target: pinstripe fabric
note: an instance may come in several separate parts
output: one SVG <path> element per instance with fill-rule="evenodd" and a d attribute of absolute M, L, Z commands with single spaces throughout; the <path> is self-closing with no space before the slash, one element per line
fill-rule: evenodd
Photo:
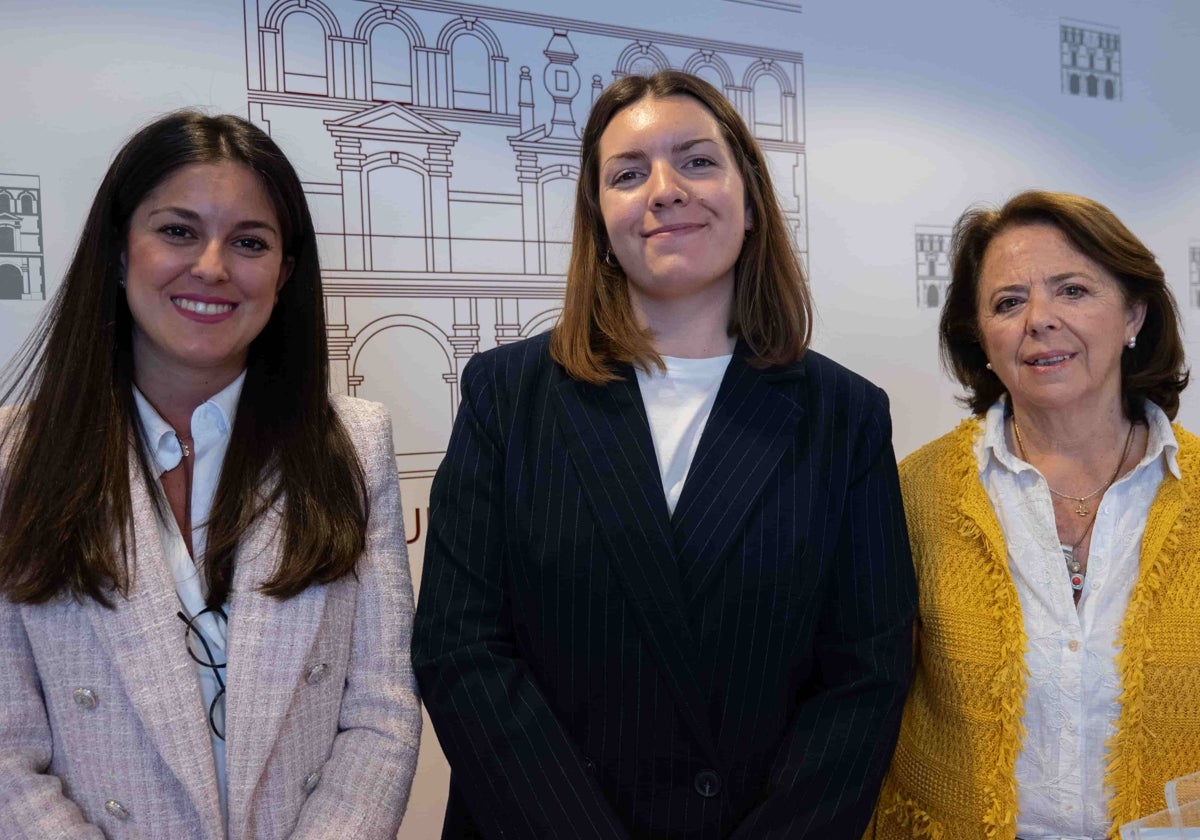
<path fill-rule="evenodd" d="M 866 823 L 894 742 L 908 677 L 915 590 L 883 392 L 815 352 L 787 371 L 757 372 L 737 352 L 726 373 L 674 516 L 668 516 L 647 421 L 634 375 L 603 388 L 575 382 L 550 360 L 544 336 L 479 355 L 463 371 L 463 402 L 445 460 L 436 477 L 412 655 L 422 694 L 453 771 L 444 838 L 857 838 Z"/>

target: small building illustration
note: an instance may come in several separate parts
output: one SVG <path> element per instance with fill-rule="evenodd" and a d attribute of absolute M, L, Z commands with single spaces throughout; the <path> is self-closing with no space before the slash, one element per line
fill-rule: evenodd
<path fill-rule="evenodd" d="M 40 177 L 35 175 L 0 173 L 0 300 L 46 300 L 42 229 Z"/>
<path fill-rule="evenodd" d="M 1191 241 L 1189 248 L 1189 258 L 1188 262 L 1189 272 L 1189 295 L 1192 308 L 1200 308 L 1200 239 Z"/>
<path fill-rule="evenodd" d="M 1063 19 L 1060 23 L 1060 55 L 1061 91 L 1070 95 L 1117 100 L 1122 99 L 1121 68 L 1121 38 L 1119 30 L 1099 24 Z"/>
<path fill-rule="evenodd" d="M 950 247 L 952 228 L 948 226 L 917 225 L 915 229 L 914 238 L 917 308 L 939 309 L 944 302 L 950 279 Z"/>
<path fill-rule="evenodd" d="M 582 128 L 591 106 L 606 84 L 623 76 L 673 68 L 700 75 L 725 93 L 760 139 L 802 259 L 807 253 L 803 57 L 799 53 L 443 0 L 245 0 L 249 117 L 279 141 L 302 175 L 320 243 L 334 389 L 383 402 L 392 411 L 401 477 L 429 477 L 443 455 L 459 400 L 459 376 L 472 354 L 547 330 L 559 315 L 569 248 Z"/>

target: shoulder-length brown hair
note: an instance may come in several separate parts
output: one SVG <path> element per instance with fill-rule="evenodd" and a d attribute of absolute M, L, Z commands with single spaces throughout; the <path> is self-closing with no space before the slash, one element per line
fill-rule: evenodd
<path fill-rule="evenodd" d="M 1109 272 L 1119 282 L 1126 304 L 1145 303 L 1146 315 L 1134 348 L 1125 348 L 1121 358 L 1121 383 L 1124 411 L 1130 419 L 1143 419 L 1143 401 L 1147 399 L 1159 406 L 1172 420 L 1179 409 L 1179 396 L 1189 382 L 1175 301 L 1155 256 L 1106 206 L 1082 196 L 1048 191 L 1023 191 L 998 208 L 976 207 L 968 209 L 956 223 L 952 239 L 952 276 L 940 320 L 939 333 L 943 363 L 967 391 L 961 400 L 975 415 L 982 415 L 1006 390 L 996 375 L 986 368 L 987 360 L 980 342 L 978 318 L 979 273 L 989 244 L 1002 232 L 1018 225 L 1051 224 L 1065 235 L 1075 248 Z"/>
<path fill-rule="evenodd" d="M 614 363 L 664 364 L 653 346 L 651 333 L 637 324 L 629 297 L 627 280 L 619 265 L 604 258 L 610 247 L 599 203 L 599 141 L 616 113 L 646 98 L 688 96 L 703 105 L 715 118 L 739 168 L 753 222 L 735 266 L 735 287 L 729 334 L 739 337 L 749 349 L 751 364 L 761 367 L 794 363 L 803 355 L 811 339 L 812 303 L 790 230 L 780 209 L 762 151 L 734 107 L 710 83 L 689 74 L 666 69 L 649 76 L 626 76 L 607 87 L 593 105 L 582 137 L 581 168 L 576 194 L 573 239 L 562 315 L 551 336 L 550 353 L 577 380 L 600 384 L 616 379 Z"/>
<path fill-rule="evenodd" d="M 265 327 L 249 348 L 246 376 L 208 524 L 208 547 L 203 562 L 210 606 L 222 604 L 229 594 L 239 541 L 265 508 L 279 502 L 283 509 L 281 563 L 262 589 L 281 599 L 352 572 L 364 548 L 368 512 L 364 474 L 351 441 L 329 402 L 326 333 L 315 234 L 301 183 L 282 151 L 262 130 L 241 118 L 183 111 L 162 117 L 136 133 L 115 156 L 96 194 L 75 253 L 47 315 L 17 356 L 3 399 L 26 403 L 4 434 L 3 448 L 9 454 L 0 495 L 0 594 L 15 602 L 41 603 L 62 593 L 112 606 L 112 593 L 127 593 L 134 569 L 128 557 L 139 535 L 133 532 L 129 461 L 132 450 L 142 479 L 153 490 L 160 518 L 169 516 L 141 444 L 141 424 L 133 398 L 132 316 L 119 282 L 130 217 L 149 192 L 183 166 L 231 161 L 253 168 L 271 199 L 281 227 L 283 257 L 294 265 Z"/>

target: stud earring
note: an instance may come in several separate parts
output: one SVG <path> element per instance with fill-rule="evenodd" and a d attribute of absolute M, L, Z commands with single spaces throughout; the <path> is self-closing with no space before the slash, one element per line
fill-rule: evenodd
<path fill-rule="evenodd" d="M 992 371 L 993 367 L 991 363 L 989 361 L 985 366 L 987 370 Z"/>
<path fill-rule="evenodd" d="M 1135 349 L 1137 342 L 1137 336 L 1133 334 L 1126 343 L 1129 349 Z"/>

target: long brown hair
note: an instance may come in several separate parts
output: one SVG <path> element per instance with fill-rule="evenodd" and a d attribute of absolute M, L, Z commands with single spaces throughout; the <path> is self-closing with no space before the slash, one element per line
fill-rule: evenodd
<path fill-rule="evenodd" d="M 792 364 L 802 356 L 811 341 L 812 303 L 790 231 L 778 203 L 763 154 L 746 125 L 729 101 L 703 79 L 670 69 L 647 76 L 626 76 L 607 87 L 593 105 L 582 136 L 581 169 L 576 194 L 573 239 L 562 315 L 551 336 L 550 353 L 577 380 L 601 384 L 615 379 L 614 362 L 663 365 L 649 332 L 636 323 L 629 296 L 627 280 L 619 265 L 604 258 L 610 247 L 599 203 L 599 141 L 608 125 L 620 111 L 648 97 L 690 96 L 714 116 L 739 168 L 753 222 L 735 266 L 734 298 L 729 333 L 742 339 L 749 350 L 751 363 L 759 367 Z"/>
<path fill-rule="evenodd" d="M 975 415 L 983 415 L 1006 390 L 996 375 L 986 367 L 987 360 L 980 343 L 978 319 L 978 292 L 980 273 L 987 248 L 1001 232 L 1025 224 L 1049 224 L 1061 231 L 1078 251 L 1103 267 L 1119 282 L 1126 305 L 1143 302 L 1147 311 L 1134 348 L 1124 349 L 1121 362 L 1121 389 L 1125 416 L 1135 420 L 1143 419 L 1143 400 L 1147 399 L 1159 406 L 1170 419 L 1176 417 L 1182 392 L 1189 382 L 1176 304 L 1162 269 L 1151 252 L 1107 207 L 1091 199 L 1067 193 L 1030 190 L 1014 196 L 1000 208 L 971 207 L 957 220 L 952 238 L 951 280 L 941 315 L 939 333 L 943 364 L 967 390 L 961 400 Z"/>
<path fill-rule="evenodd" d="M 24 402 L 5 431 L 2 446 L 8 456 L 0 502 L 0 593 L 17 603 L 41 603 L 61 594 L 113 606 L 113 593 L 127 594 L 135 568 L 129 557 L 139 535 L 133 532 L 129 461 L 132 452 L 142 479 L 152 490 L 160 517 L 170 517 L 140 441 L 143 430 L 133 398 L 132 316 L 118 282 L 130 216 L 150 191 L 184 165 L 233 161 L 254 169 L 272 201 L 281 226 L 284 257 L 294 264 L 266 326 L 249 347 L 246 376 L 208 524 L 208 546 L 203 562 L 210 606 L 224 603 L 230 591 L 239 542 L 256 518 L 274 503 L 283 505 L 283 554 L 278 568 L 262 590 L 281 599 L 352 572 L 364 548 L 368 511 L 364 474 L 351 441 L 329 401 L 325 321 L 314 230 L 300 181 L 281 150 L 263 131 L 241 118 L 183 111 L 167 115 L 137 132 L 116 155 L 95 197 L 70 266 L 46 316 L 15 358 L 3 399 Z"/>

